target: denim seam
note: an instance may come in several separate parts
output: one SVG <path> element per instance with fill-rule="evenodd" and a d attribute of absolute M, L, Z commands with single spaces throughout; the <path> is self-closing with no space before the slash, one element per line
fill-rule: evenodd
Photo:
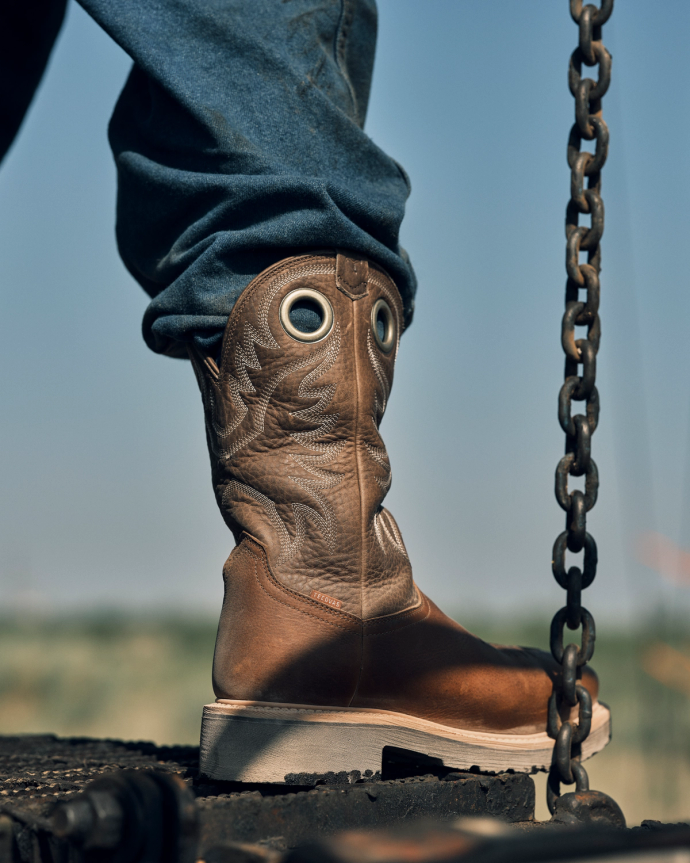
<path fill-rule="evenodd" d="M 336 62 L 339 70 L 348 88 L 354 117 L 355 121 L 360 124 L 359 110 L 355 93 L 347 71 L 345 56 L 346 45 L 354 15 L 354 4 L 353 0 L 341 0 L 341 11 L 339 20 L 336 31 L 334 43 L 334 53 Z"/>

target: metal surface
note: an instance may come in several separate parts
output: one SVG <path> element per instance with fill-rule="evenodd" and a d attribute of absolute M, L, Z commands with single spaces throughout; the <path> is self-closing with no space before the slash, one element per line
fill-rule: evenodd
<path fill-rule="evenodd" d="M 10 822 L 10 838 L 0 830 L 0 863 L 77 863 L 81 860 L 153 861 L 174 855 L 178 863 L 189 863 L 191 857 L 188 827 L 190 793 L 187 786 L 191 784 L 198 758 L 198 750 L 193 747 L 156 748 L 153 744 L 81 739 L 62 740 L 52 736 L 27 735 L 20 737 L 0 737 L 0 817 Z M 156 822 L 170 830 L 165 838 L 158 839 L 153 835 Z M 62 811 L 55 811 L 64 801 L 70 806 Z"/>
<path fill-rule="evenodd" d="M 200 782 L 196 777 L 198 749 L 190 747 L 156 748 L 153 744 L 27 736 L 0 740 L 0 863 L 233 863 L 442 863 L 518 863 L 532 861 L 602 859 L 633 863 L 690 863 L 690 826 L 649 823 L 633 830 L 602 829 L 608 821 L 609 798 L 598 794 L 595 807 L 580 795 L 563 795 L 558 802 L 556 817 L 550 825 L 533 822 L 534 789 L 530 776 L 459 774 L 438 768 L 438 775 L 362 780 L 354 776 L 332 775 L 321 777 L 316 788 Z M 420 769 L 400 756 L 384 764 L 384 775 Z"/>
<path fill-rule="evenodd" d="M 395 344 L 396 337 L 395 324 L 392 312 L 390 308 L 384 299 L 379 298 L 372 308 L 371 317 L 371 326 L 373 335 L 378 346 L 383 352 L 387 354 L 391 352 Z M 379 320 L 383 326 L 383 338 L 379 333 Z"/>
<path fill-rule="evenodd" d="M 571 171 L 571 197 L 566 209 L 566 260 L 567 282 L 560 340 L 565 354 L 565 379 L 558 398 L 558 420 L 566 435 L 565 454 L 556 468 L 555 497 L 566 514 L 565 531 L 559 535 L 553 547 L 552 568 L 556 581 L 567 593 L 566 605 L 553 617 L 550 639 L 551 653 L 562 668 L 561 687 L 551 697 L 547 732 L 555 739 L 554 758 L 546 791 L 550 813 L 577 820 L 588 820 L 595 808 L 599 818 L 624 827 L 625 822 L 619 806 L 604 794 L 590 791 L 587 774 L 580 761 L 582 743 L 589 733 L 592 713 L 591 697 L 581 682 L 582 670 L 594 653 L 595 623 L 591 613 L 581 605 L 581 592 L 593 582 L 597 568 L 597 546 L 587 529 L 587 513 L 596 505 L 599 483 L 598 471 L 591 454 L 591 441 L 599 417 L 599 398 L 596 386 L 596 361 L 601 332 L 599 316 L 601 251 L 600 244 L 604 228 L 604 208 L 601 196 L 601 172 L 608 154 L 609 132 L 602 116 L 601 100 L 610 85 L 611 57 L 602 42 L 602 26 L 611 15 L 614 0 L 602 0 L 601 7 L 570 0 L 570 14 L 579 28 L 579 46 L 571 55 L 568 73 L 569 88 L 575 100 L 575 122 L 569 134 L 567 158 Z M 581 631 L 581 644 L 564 646 L 564 628 Z M 583 554 L 583 564 L 566 569 L 566 551 Z M 561 720 L 561 714 L 578 705 L 578 723 Z M 599 66 L 597 80 L 582 77 L 582 66 Z M 569 490 L 568 477 L 584 477 L 584 490 Z M 576 785 L 576 791 L 560 800 L 561 784 Z M 585 412 L 572 416 L 572 401 L 585 402 Z M 582 140 L 595 142 L 594 153 L 581 151 Z M 579 226 L 580 215 L 590 215 L 591 227 Z M 586 327 L 586 336 L 578 339 L 575 328 Z M 581 252 L 587 252 L 587 263 L 580 263 Z"/>
<path fill-rule="evenodd" d="M 432 775 L 387 781 L 383 780 L 351 785 L 324 785 L 308 791 L 263 797 L 258 791 L 240 796 L 220 797 L 216 795 L 198 800 L 201 818 L 201 845 L 207 848 L 218 842 L 267 843 L 277 848 L 293 848 L 317 837 L 328 836 L 343 830 L 401 826 L 419 820 L 453 821 L 460 816 L 490 816 L 513 822 L 530 821 L 534 816 L 534 786 L 530 777 L 522 774 L 491 776 L 451 772 L 442 779 Z"/>
<path fill-rule="evenodd" d="M 152 744 L 26 736 L 0 738 L 0 863 L 86 863 L 94 859 L 123 863 L 187 863 L 215 847 L 231 848 L 234 860 L 247 843 L 282 851 L 344 829 L 393 826 L 429 818 L 450 821 L 460 816 L 493 816 L 509 822 L 531 821 L 534 816 L 534 783 L 525 774 L 488 776 L 455 772 L 418 763 L 392 751 L 383 766 L 383 778 L 352 775 L 298 776 L 294 786 L 249 785 L 211 782 L 198 779 L 198 747 L 156 747 Z"/>
<path fill-rule="evenodd" d="M 297 341 L 310 343 L 323 340 L 331 331 L 334 317 L 332 307 L 329 301 L 322 293 L 310 288 L 299 288 L 288 293 L 280 303 L 279 316 L 282 327 L 289 336 Z M 307 300 L 318 306 L 321 312 L 322 322 L 316 330 L 309 332 L 303 331 L 294 326 L 290 319 L 290 313 L 295 303 L 301 300 Z"/>
<path fill-rule="evenodd" d="M 195 863 L 198 849 L 198 813 L 194 794 L 179 776 L 161 771 L 124 770 L 101 777 L 88 785 L 84 792 L 73 799 L 59 803 L 52 813 L 51 820 L 52 835 L 70 848 L 72 855 L 87 860 L 94 857 L 116 863 Z"/>

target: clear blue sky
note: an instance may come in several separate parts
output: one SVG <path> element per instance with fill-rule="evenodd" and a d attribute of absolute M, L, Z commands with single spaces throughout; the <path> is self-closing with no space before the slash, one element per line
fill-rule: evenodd
<path fill-rule="evenodd" d="M 401 525 L 420 585 L 448 607 L 492 611 L 556 608 L 563 596 L 550 576 L 550 547 L 564 520 L 553 496 L 553 471 L 564 445 L 555 410 L 563 366 L 559 335 L 565 277 L 563 220 L 570 181 L 564 153 L 574 105 L 566 84 L 567 61 L 578 37 L 565 0 L 380 0 L 380 38 L 367 131 L 411 174 L 413 191 L 402 235 L 421 281 L 415 323 L 403 340 L 393 393 L 383 428 L 395 475 L 388 503 Z M 73 2 L 42 88 L 14 148 L 0 170 L 0 369 L 3 408 L 0 417 L 0 606 L 34 602 L 47 609 L 100 606 L 213 608 L 221 601 L 221 566 L 233 543 L 213 503 L 199 395 L 188 364 L 152 355 L 140 339 L 140 321 L 147 299 L 119 262 L 114 243 L 115 177 L 106 138 L 107 122 L 130 61 Z M 690 301 L 686 252 L 690 225 L 690 75 L 689 71 L 690 3 L 619 0 L 604 37 L 614 57 L 612 88 L 603 105 L 612 140 L 603 188 L 606 210 L 599 375 L 603 409 L 593 446 L 602 481 L 599 503 L 588 521 L 601 551 L 599 575 L 586 600 L 591 611 L 618 619 L 637 608 L 687 600 L 688 590 L 665 588 L 656 574 L 635 563 L 631 547 L 637 531 L 656 530 L 690 548 L 690 446 L 688 360 Z"/>

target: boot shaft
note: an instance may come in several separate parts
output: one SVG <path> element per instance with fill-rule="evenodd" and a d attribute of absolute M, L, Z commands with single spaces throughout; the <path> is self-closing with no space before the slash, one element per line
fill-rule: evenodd
<path fill-rule="evenodd" d="M 402 323 L 402 304 L 397 289 L 386 273 L 368 262 L 344 254 L 326 253 L 290 258 L 265 271 L 248 286 L 234 308 L 226 328 L 219 365 L 194 350 L 190 351 L 203 397 L 214 487 L 223 516 L 237 539 L 244 530 L 264 545 L 272 572 L 283 586 L 332 608 L 365 619 L 396 613 L 418 603 L 405 547 L 395 521 L 381 505 L 391 483 L 390 463 L 378 429 L 389 397 Z M 321 324 L 309 333 L 296 322 L 294 311 L 301 306 L 315 309 Z"/>

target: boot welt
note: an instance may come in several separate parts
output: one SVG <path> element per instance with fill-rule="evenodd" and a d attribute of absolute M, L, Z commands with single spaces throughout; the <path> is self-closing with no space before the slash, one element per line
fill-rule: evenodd
<path fill-rule="evenodd" d="M 549 769 L 552 762 L 554 742 L 546 733 L 500 733 L 457 729 L 405 714 L 373 709 L 345 708 L 223 700 L 204 707 L 201 732 L 200 771 L 203 776 L 217 780 L 265 783 L 295 784 L 294 774 L 319 774 L 360 771 L 381 772 L 383 751 L 386 746 L 421 754 L 449 768 L 495 773 L 507 771 L 526 772 Z M 582 758 L 587 759 L 605 747 L 611 736 L 610 712 L 604 704 L 597 702 L 593 708 L 591 732 L 582 745 Z"/>

